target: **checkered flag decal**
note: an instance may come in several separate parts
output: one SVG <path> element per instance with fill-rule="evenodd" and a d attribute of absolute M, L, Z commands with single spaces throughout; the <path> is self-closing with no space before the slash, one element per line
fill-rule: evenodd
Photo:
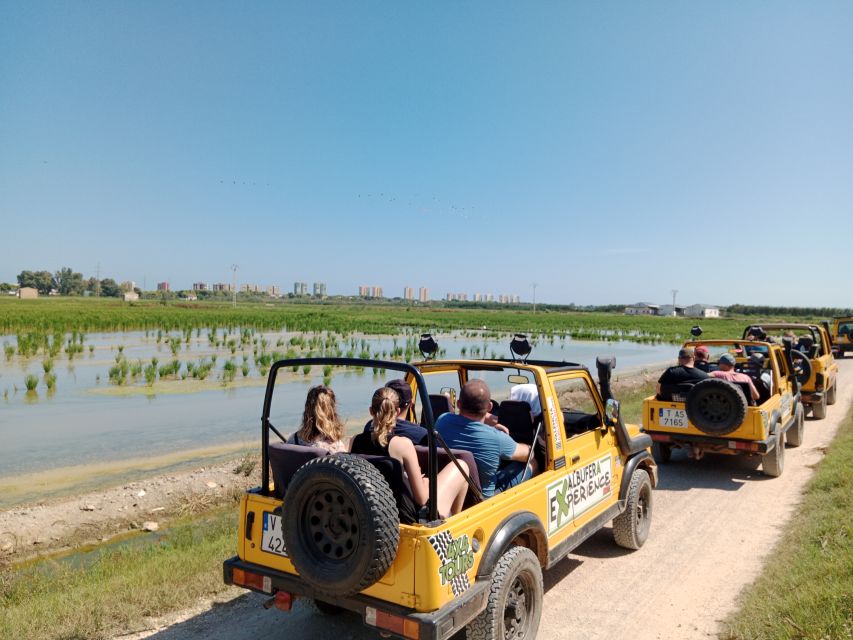
<path fill-rule="evenodd" d="M 430 537 L 428 539 L 440 559 L 442 565 L 446 564 L 451 560 L 447 554 L 447 550 L 452 540 L 451 532 L 445 531 Z M 454 577 L 451 581 L 451 585 L 454 596 L 458 596 L 471 587 L 468 578 L 467 573 L 463 573 Z"/>

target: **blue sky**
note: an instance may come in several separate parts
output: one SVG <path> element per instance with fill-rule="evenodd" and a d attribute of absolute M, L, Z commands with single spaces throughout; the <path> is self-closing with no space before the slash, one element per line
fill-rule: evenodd
<path fill-rule="evenodd" d="M 400 295 L 404 286 L 428 286 L 434 298 L 449 291 L 515 293 L 554 303 L 666 302 L 677 287 L 681 303 L 849 306 L 853 217 L 853 2 L 269 2 L 116 2 L 3 2 L 0 11 L 0 281 L 12 281 L 22 269 L 62 268 L 149 284 L 166 279 L 180 289 L 198 280 L 231 282 L 230 264 L 239 263 L 238 281 L 291 288 L 293 281 L 326 281 L 330 293 L 354 294 L 359 284 L 380 285 L 387 295 Z"/>

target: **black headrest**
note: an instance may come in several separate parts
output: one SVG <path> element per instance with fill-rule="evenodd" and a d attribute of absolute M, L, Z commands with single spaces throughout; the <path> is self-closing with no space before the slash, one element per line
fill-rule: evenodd
<path fill-rule="evenodd" d="M 269 444 L 268 449 L 269 460 L 275 486 L 274 490 L 277 497 L 282 498 L 292 477 L 297 470 L 309 460 L 327 455 L 328 451 L 322 448 L 276 442 Z"/>

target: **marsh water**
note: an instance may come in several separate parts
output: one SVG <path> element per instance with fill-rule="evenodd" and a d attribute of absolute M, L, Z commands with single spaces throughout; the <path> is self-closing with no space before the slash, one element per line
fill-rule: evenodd
<path fill-rule="evenodd" d="M 217 364 L 207 381 L 176 379 L 149 387 L 143 380 L 130 380 L 120 386 L 110 383 L 108 372 L 120 353 L 129 361 L 172 360 L 173 354 L 165 342 L 143 332 L 87 334 L 83 353 L 70 360 L 63 354 L 54 359 L 55 388 L 50 392 L 44 384 L 43 357 L 7 356 L 0 365 L 0 488 L 0 506 L 48 494 L 59 486 L 94 487 L 135 469 L 150 473 L 257 448 L 265 380 L 262 368 L 253 367 L 245 378 L 240 372 L 241 355 L 198 336 L 183 344 L 175 356 L 184 364 L 217 355 Z M 619 372 L 671 359 L 673 345 L 624 342 L 583 342 L 557 338 L 537 341 L 532 358 L 573 361 L 594 369 L 596 355 L 616 355 Z M 364 370 L 333 371 L 331 381 L 351 433 L 356 430 L 366 416 L 371 391 L 395 375 Z M 276 422 L 283 431 L 290 432 L 298 423 L 308 386 L 323 382 L 324 373 L 319 366 L 309 371 L 288 372 L 276 390 Z M 470 357 L 473 349 L 487 357 L 509 357 L 508 339 L 468 338 L 460 333 L 438 337 L 445 358 Z M 401 341 L 392 337 L 358 336 L 358 346 L 375 354 L 390 353 Z M 219 382 L 224 361 L 235 358 L 238 369 L 233 384 Z M 265 334 L 268 344 L 284 344 L 293 334 Z M 40 381 L 34 392 L 25 390 L 26 375 L 37 375 Z M 39 478 L 37 490 L 22 487 L 25 478 Z M 5 336 L 0 342 L 15 346 L 15 336 Z M 245 361 L 252 363 L 251 346 Z"/>

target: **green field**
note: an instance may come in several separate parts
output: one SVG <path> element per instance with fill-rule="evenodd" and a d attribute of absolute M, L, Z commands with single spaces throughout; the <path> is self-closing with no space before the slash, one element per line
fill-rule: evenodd
<path fill-rule="evenodd" d="M 486 336 L 510 332 L 525 332 L 531 335 L 554 335 L 586 340 L 629 340 L 639 342 L 676 342 L 688 338 L 690 328 L 698 323 L 703 326 L 707 338 L 728 337 L 741 332 L 744 326 L 754 320 L 741 317 L 714 319 L 627 316 L 621 313 L 586 312 L 499 308 L 489 309 L 374 303 L 292 303 L 285 301 L 262 303 L 242 303 L 235 308 L 224 302 L 153 302 L 125 303 L 116 299 L 59 298 L 28 300 L 0 299 L 0 335 L 38 333 L 42 334 L 144 330 L 179 331 L 230 328 L 249 328 L 262 331 L 332 332 L 344 335 L 353 333 L 384 334 L 460 331 L 469 331 Z"/>

